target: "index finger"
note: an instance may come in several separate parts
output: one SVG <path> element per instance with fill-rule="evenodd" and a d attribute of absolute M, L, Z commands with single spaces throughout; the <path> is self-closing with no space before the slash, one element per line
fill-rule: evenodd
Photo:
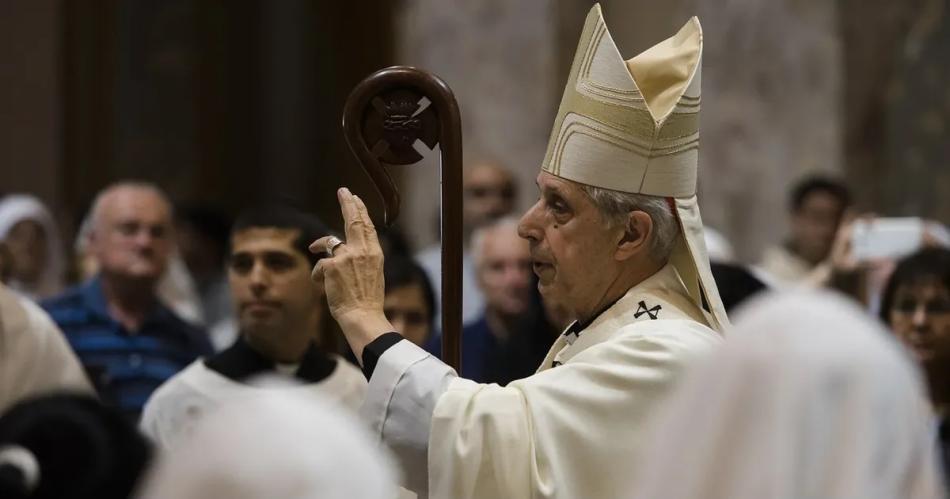
<path fill-rule="evenodd" d="M 354 246 L 361 247 L 365 245 L 365 231 L 363 227 L 364 223 L 357 207 L 355 197 L 346 187 L 338 189 L 338 197 L 344 222 L 344 230 L 346 243 Z"/>

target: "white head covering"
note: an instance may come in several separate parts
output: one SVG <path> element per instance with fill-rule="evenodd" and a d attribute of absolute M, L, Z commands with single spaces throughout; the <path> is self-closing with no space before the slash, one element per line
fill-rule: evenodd
<path fill-rule="evenodd" d="M 684 381 L 654 421 L 633 488 L 637 499 L 896 499 L 941 498 L 935 452 L 934 428 L 918 371 L 903 351 L 883 328 L 851 302 L 827 292 L 799 292 L 795 294 L 766 296 L 741 312 L 724 346 L 689 372 Z"/>
<path fill-rule="evenodd" d="M 32 298 L 43 298 L 53 295 L 61 290 L 63 283 L 65 266 L 66 262 L 58 228 L 50 212 L 37 197 L 26 194 L 11 194 L 0 200 L 0 240 L 5 239 L 16 224 L 25 220 L 31 220 L 37 222 L 42 228 L 46 235 L 48 260 L 45 265 L 37 285 L 32 288 L 26 288 L 20 283 L 10 283 L 12 288 L 27 295 Z"/>
<path fill-rule="evenodd" d="M 189 440 L 162 456 L 146 483 L 142 497 L 148 499 L 391 499 L 397 496 L 396 477 L 391 460 L 359 424 L 359 420 L 332 403 L 282 392 L 265 392 L 225 406 L 202 420 Z"/>
<path fill-rule="evenodd" d="M 667 198 L 680 226 L 680 234 L 670 259 L 695 304 L 705 311 L 704 302 L 708 304 L 707 323 L 721 333 L 728 325 L 728 319 L 710 270 L 696 195 L 698 163 L 702 31 L 698 19 L 693 17 L 673 36 L 629 60 L 624 61 L 608 31 L 598 3 L 588 13 L 542 166 L 543 171 L 572 181 L 605 189 Z"/>

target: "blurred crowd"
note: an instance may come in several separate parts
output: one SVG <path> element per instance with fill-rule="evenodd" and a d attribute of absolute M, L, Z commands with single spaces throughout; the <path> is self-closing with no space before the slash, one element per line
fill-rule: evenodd
<path fill-rule="evenodd" d="M 316 497 L 300 491 L 320 490 L 319 497 L 395 497 L 399 470 L 361 427 L 357 414 L 368 383 L 327 309 L 323 288 L 310 275 L 320 257 L 307 250 L 312 241 L 332 233 L 317 217 L 287 203 L 250 206 L 234 217 L 204 206 L 173 206 L 168 194 L 150 183 L 123 181 L 104 188 L 94 200 L 74 241 L 68 245 L 52 212 L 31 194 L 12 193 L 0 200 L 0 497 Z M 649 464 L 641 473 L 636 497 L 751 497 L 747 478 L 797 477 L 782 497 L 939 497 L 940 467 L 950 462 L 950 435 L 945 418 L 950 402 L 950 240 L 940 222 L 903 218 L 897 237 L 869 243 L 862 236 L 893 220 L 856 211 L 848 187 L 834 178 L 805 178 L 788 194 L 789 233 L 754 262 L 739 262 L 726 236 L 707 227 L 706 243 L 718 289 L 729 312 L 736 311 L 735 330 L 724 347 L 695 370 L 671 399 L 651 434 Z M 561 304 L 545 302 L 538 293 L 527 240 L 519 236 L 517 196 L 533 188 L 518 185 L 505 165 L 478 161 L 465 168 L 464 220 L 462 376 L 479 382 L 504 384 L 534 374 L 554 340 L 573 320 Z M 436 355 L 440 354 L 440 246 L 417 248 L 395 229 L 380 233 L 385 251 L 385 314 L 398 332 Z M 733 458 L 716 463 L 716 447 L 729 445 Z M 777 458 L 793 446 L 795 459 Z M 365 479 L 347 479 L 356 469 Z"/>

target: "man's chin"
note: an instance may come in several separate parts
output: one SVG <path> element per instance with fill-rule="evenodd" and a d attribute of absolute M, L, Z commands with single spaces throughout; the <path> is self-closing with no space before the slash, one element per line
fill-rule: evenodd
<path fill-rule="evenodd" d="M 136 265 L 125 268 L 121 274 L 128 279 L 149 280 L 156 280 L 160 278 L 164 272 L 164 268 L 152 265 Z"/>
<path fill-rule="evenodd" d="M 280 330 L 279 325 L 279 320 L 275 317 L 264 318 L 256 317 L 243 317 L 239 322 L 239 328 L 243 333 L 258 337 L 273 337 L 275 331 Z"/>

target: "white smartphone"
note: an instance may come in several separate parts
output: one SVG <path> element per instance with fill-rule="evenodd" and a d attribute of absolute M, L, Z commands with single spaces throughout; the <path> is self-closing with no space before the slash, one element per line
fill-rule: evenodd
<path fill-rule="evenodd" d="M 946 229 L 941 225 L 937 227 L 931 226 L 922 219 L 915 217 L 906 217 L 902 218 L 880 218 L 869 220 L 859 220 L 855 222 L 852 235 L 852 249 L 854 257 L 861 262 L 872 259 L 897 259 L 917 251 L 922 246 L 924 231 L 927 230 L 940 240 L 946 235 Z"/>

